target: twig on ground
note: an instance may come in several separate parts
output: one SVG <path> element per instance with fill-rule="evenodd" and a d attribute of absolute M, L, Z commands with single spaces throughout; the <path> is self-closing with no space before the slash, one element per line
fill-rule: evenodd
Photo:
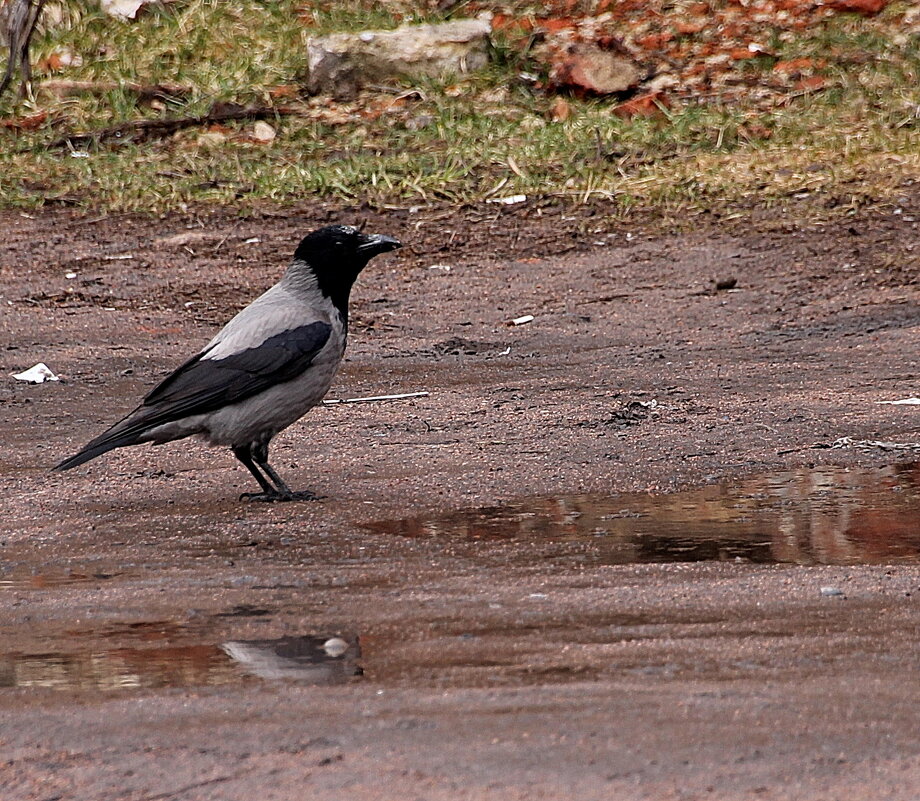
<path fill-rule="evenodd" d="M 615 300 L 626 299 L 632 297 L 631 293 L 614 293 L 582 301 L 583 304 L 600 303 L 607 303 Z"/>
<path fill-rule="evenodd" d="M 838 449 L 847 447 L 868 448 L 876 448 L 882 450 L 920 450 L 920 443 L 916 442 L 900 442 L 876 440 L 855 440 L 849 437 L 840 437 L 832 443 L 816 443 L 809 447 L 815 449 Z"/>
<path fill-rule="evenodd" d="M 40 88 L 59 97 L 78 96 L 84 94 L 101 94 L 119 89 L 124 89 L 137 95 L 142 100 L 160 99 L 165 100 L 184 98 L 192 93 L 192 87 L 175 84 L 143 84 L 131 82 L 84 80 L 49 79 L 42 82 Z"/>
<path fill-rule="evenodd" d="M 238 219 L 231 228 L 217 244 L 212 251 L 212 255 L 216 255 L 232 234 L 236 231 L 240 224 L 240 222 Z"/>
<path fill-rule="evenodd" d="M 431 392 L 425 391 L 408 393 L 354 398 L 338 399 L 327 399 L 322 402 L 326 405 L 333 405 L 346 404 L 375 402 L 423 397 L 429 396 Z"/>
<path fill-rule="evenodd" d="M 132 137 L 132 142 L 150 137 L 164 137 L 183 129 L 236 120 L 251 120 L 270 119 L 280 116 L 299 114 L 298 110 L 288 107 L 242 107 L 231 104 L 219 104 L 206 114 L 201 116 L 151 120 L 136 120 L 94 131 L 69 134 L 53 141 L 45 147 L 50 150 L 101 141 L 121 137 Z"/>
<path fill-rule="evenodd" d="M 141 801 L 164 801 L 169 798 L 186 793 L 191 790 L 229 781 L 241 777 L 243 773 L 238 773 L 232 775 L 220 776 L 186 785 L 171 791 L 167 791 L 151 795 L 144 796 Z"/>

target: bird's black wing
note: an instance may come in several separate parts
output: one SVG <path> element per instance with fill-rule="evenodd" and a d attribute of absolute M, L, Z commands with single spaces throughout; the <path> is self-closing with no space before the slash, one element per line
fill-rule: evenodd
<path fill-rule="evenodd" d="M 332 328 L 329 323 L 318 321 L 271 336 L 258 345 L 220 359 L 206 358 L 209 352 L 205 350 L 185 363 L 150 392 L 136 410 L 86 445 L 79 453 L 60 463 L 55 470 L 65 470 L 83 463 L 111 449 L 145 441 L 147 432 L 160 425 L 194 415 L 207 413 L 244 400 L 278 384 L 292 380 L 303 373 L 329 340 Z"/>
<path fill-rule="evenodd" d="M 273 336 L 256 346 L 220 359 L 207 358 L 207 350 L 188 361 L 147 394 L 139 411 L 149 410 L 149 414 L 165 421 L 209 412 L 244 400 L 277 384 L 292 380 L 305 371 L 329 339 L 333 327 L 325 322 L 314 322 Z"/>

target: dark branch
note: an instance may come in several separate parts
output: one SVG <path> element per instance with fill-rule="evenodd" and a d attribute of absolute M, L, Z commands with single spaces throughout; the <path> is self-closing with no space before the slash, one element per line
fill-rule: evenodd
<path fill-rule="evenodd" d="M 236 120 L 259 120 L 299 114 L 298 110 L 288 107 L 243 107 L 232 104 L 217 104 L 210 112 L 202 116 L 165 119 L 131 121 L 95 131 L 68 134 L 47 144 L 47 150 L 84 145 L 94 142 L 98 143 L 116 138 L 137 142 L 153 137 L 165 137 L 183 129 Z"/>
<path fill-rule="evenodd" d="M 5 19 L 0 21 L 5 25 L 9 48 L 9 55 L 3 76 L 0 80 L 0 97 L 10 85 L 18 65 L 20 71 L 20 98 L 25 95 L 31 84 L 31 64 L 29 52 L 30 42 L 46 0 L 11 0 L 6 7 Z"/>

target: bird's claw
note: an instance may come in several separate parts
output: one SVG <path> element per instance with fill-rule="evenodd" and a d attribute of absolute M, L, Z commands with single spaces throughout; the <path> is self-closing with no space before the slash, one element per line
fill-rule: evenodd
<path fill-rule="evenodd" d="M 289 497 L 284 498 L 284 500 L 309 501 L 317 501 L 325 499 L 326 496 L 317 495 L 309 491 L 297 491 L 291 493 Z"/>
<path fill-rule="evenodd" d="M 256 501 L 263 502 L 274 502 L 284 500 L 284 497 L 277 493 L 269 493 L 265 492 L 255 493 L 246 492 L 239 495 L 239 500 L 252 502 Z"/>

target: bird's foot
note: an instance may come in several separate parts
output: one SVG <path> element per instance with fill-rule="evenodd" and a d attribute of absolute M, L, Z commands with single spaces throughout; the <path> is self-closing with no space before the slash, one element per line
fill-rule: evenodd
<path fill-rule="evenodd" d="M 242 493 L 239 497 L 239 501 L 258 502 L 274 502 L 286 500 L 288 499 L 277 492 L 266 492 L 252 493 L 248 492 L 246 493 Z"/>
<path fill-rule="evenodd" d="M 317 501 L 325 499 L 326 496 L 317 495 L 309 491 L 293 491 L 286 495 L 282 496 L 281 500 L 296 501 Z"/>
<path fill-rule="evenodd" d="M 326 496 L 320 496 L 308 491 L 301 491 L 295 492 L 291 491 L 286 493 L 278 492 L 243 493 L 239 496 L 239 500 L 253 502 L 269 502 L 310 501 L 322 500 Z"/>

